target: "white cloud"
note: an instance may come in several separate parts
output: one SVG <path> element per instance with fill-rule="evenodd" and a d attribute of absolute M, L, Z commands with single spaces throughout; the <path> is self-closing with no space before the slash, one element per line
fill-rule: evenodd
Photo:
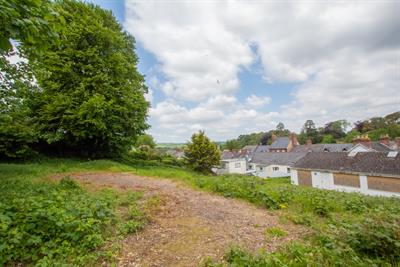
<path fill-rule="evenodd" d="M 261 107 L 265 105 L 270 103 L 271 102 L 271 98 L 267 96 L 268 97 L 257 96 L 253 94 L 251 96 L 247 97 L 246 101 L 247 105 L 257 108 L 257 107 Z"/>
<path fill-rule="evenodd" d="M 400 2 L 367 2 L 363 1 L 335 2 L 250 2 L 246 1 L 172 2 L 126 1 L 127 10 L 125 28 L 132 33 L 142 45 L 156 56 L 166 81 L 162 83 L 157 81 L 151 90 L 161 90 L 168 99 L 158 104 L 151 110 L 152 133 L 164 135 L 158 140 L 172 138 L 176 141 L 187 139 L 194 130 L 202 128 L 218 140 L 229 138 L 244 132 L 273 129 L 277 121 L 282 121 L 293 130 L 298 130 L 306 119 L 312 119 L 318 124 L 342 118 L 353 121 L 397 111 L 400 105 L 400 35 L 397 31 L 400 27 Z M 260 59 L 264 74 L 259 74 L 270 86 L 280 82 L 296 84 L 292 92 L 292 99 L 278 108 L 266 94 L 239 94 L 249 96 L 242 99 L 237 98 L 240 83 L 238 75 L 242 68 L 249 68 L 256 58 Z M 272 111 L 264 113 L 256 110 L 265 105 Z M 256 52 L 252 51 L 251 47 L 256 47 Z"/>

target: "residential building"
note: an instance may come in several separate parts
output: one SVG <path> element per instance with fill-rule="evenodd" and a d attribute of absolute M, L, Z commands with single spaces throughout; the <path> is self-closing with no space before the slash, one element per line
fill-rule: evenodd
<path fill-rule="evenodd" d="M 299 144 L 295 133 L 291 133 L 289 137 L 276 137 L 273 133 L 272 138 L 272 142 L 270 146 L 268 151 L 271 152 L 291 152 L 293 148 Z"/>
<path fill-rule="evenodd" d="M 308 153 L 297 153 L 293 152 L 289 153 L 271 152 L 266 153 L 254 153 L 251 158 L 249 164 L 249 170 L 253 175 L 264 178 L 286 177 L 290 176 L 291 168 L 295 162 L 306 155 Z"/>
<path fill-rule="evenodd" d="M 398 151 L 382 152 L 364 152 L 350 151 L 349 153 L 339 152 L 333 152 L 329 153 L 323 152 L 317 152 L 309 153 L 294 164 L 291 173 L 291 180 L 293 184 L 306 186 L 310 186 L 323 189 L 338 190 L 348 192 L 358 192 L 364 194 L 382 196 L 400 196 L 400 154 Z"/>
<path fill-rule="evenodd" d="M 216 171 L 217 174 L 225 174 L 230 173 L 245 174 L 247 173 L 248 167 L 249 152 L 246 150 L 232 151 L 226 150 L 222 152 L 221 159 L 221 167 L 217 170 Z"/>

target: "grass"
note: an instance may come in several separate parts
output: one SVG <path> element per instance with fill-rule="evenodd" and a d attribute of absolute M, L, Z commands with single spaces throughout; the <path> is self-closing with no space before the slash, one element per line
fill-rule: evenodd
<path fill-rule="evenodd" d="M 278 227 L 269 227 L 271 228 L 267 228 L 265 231 L 266 236 L 268 239 L 272 237 L 272 238 L 274 237 L 278 238 L 283 237 L 287 235 L 287 232 L 282 229 Z"/>
<path fill-rule="evenodd" d="M 73 160 L 46 160 L 42 162 L 23 164 L 0 164 L 0 266 L 7 265 L 40 265 L 46 266 L 65 265 L 80 266 L 97 265 L 102 261 L 115 262 L 119 247 L 119 241 L 128 234 L 141 230 L 148 223 L 146 201 L 142 206 L 140 192 L 118 191 L 107 188 L 102 188 L 87 190 L 70 179 L 66 173 L 72 171 L 88 171 L 109 170 L 126 171 L 127 167 L 110 161 L 98 162 L 84 162 Z M 58 182 L 48 179 L 49 174 L 65 173 L 65 177 Z"/>
<path fill-rule="evenodd" d="M 284 221 L 301 225 L 309 230 L 311 234 L 303 240 L 289 243 L 274 253 L 258 253 L 235 248 L 228 251 L 224 259 L 219 262 L 207 261 L 206 265 L 211 266 L 400 266 L 400 200 L 396 198 L 373 197 L 356 194 L 322 190 L 291 185 L 289 179 L 262 179 L 255 177 L 235 175 L 215 176 L 206 176 L 178 167 L 171 167 L 153 163 L 134 161 L 125 161 L 124 164 L 108 160 L 86 161 L 53 159 L 35 163 L 23 164 L 0 164 L 0 178 L 2 182 L 15 180 L 22 181 L 28 181 L 33 188 L 37 184 L 49 183 L 47 176 L 54 173 L 63 173 L 85 171 L 103 171 L 130 172 L 140 175 L 173 179 L 198 189 L 216 193 L 227 197 L 240 198 L 270 210 L 276 214 Z M 146 221 L 146 209 L 133 204 L 128 210 L 127 217 L 122 216 L 124 220 L 140 221 L 144 225 Z M 266 236 L 279 238 L 285 235 L 285 229 L 270 229 L 266 231 Z M 135 223 L 131 223 L 126 226 L 124 234 L 141 229 Z M 115 210 L 118 205 L 123 206 L 124 200 L 110 206 L 110 211 Z M 147 206 L 157 205 L 160 199 L 154 199 Z M 102 229 L 99 233 L 103 236 L 108 232 Z M 0 187 L 2 195 L 5 188 Z M 107 207 L 107 196 L 105 202 Z"/>

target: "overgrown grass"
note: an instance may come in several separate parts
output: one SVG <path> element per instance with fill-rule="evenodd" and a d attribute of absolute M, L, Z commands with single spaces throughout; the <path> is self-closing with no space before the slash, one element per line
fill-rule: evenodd
<path fill-rule="evenodd" d="M 238 175 L 212 176 L 205 176 L 182 169 L 163 166 L 154 167 L 136 166 L 134 172 L 141 175 L 164 177 L 181 181 L 191 186 L 220 194 L 226 197 L 240 198 L 273 211 L 281 217 L 282 221 L 289 221 L 310 229 L 311 235 L 300 242 L 291 243 L 272 254 L 262 254 L 256 255 L 236 248 L 228 252 L 224 262 L 220 263 L 232 266 L 400 266 L 400 198 L 374 197 L 351 193 L 338 192 L 291 185 L 289 178 L 275 179 L 263 179 L 255 177 Z M 281 236 L 285 233 L 284 229 L 279 229 L 267 234 L 271 236 Z"/>
<path fill-rule="evenodd" d="M 121 171 L 128 167 L 110 161 L 90 162 L 82 162 L 74 160 L 47 160 L 41 163 L 19 164 L 0 164 L 0 266 L 18 264 L 48 266 L 68 265 L 77 266 L 96 265 L 101 260 L 114 261 L 117 253 L 119 240 L 128 233 L 135 232 L 143 228 L 147 221 L 146 213 L 139 203 L 140 196 L 139 192 L 128 192 L 105 189 L 87 191 L 67 176 L 59 182 L 52 181 L 47 178 L 48 174 L 82 170 L 110 170 L 115 169 Z"/>
<path fill-rule="evenodd" d="M 396 198 L 373 197 L 360 195 L 355 193 L 344 193 L 290 185 L 289 179 L 262 179 L 255 177 L 235 175 L 217 176 L 206 176 L 178 167 L 170 167 L 156 162 L 130 161 L 125 160 L 124 164 L 106 160 L 88 161 L 66 160 L 46 160 L 40 163 L 22 164 L 0 164 L 0 177 L 2 184 L 12 180 L 25 181 L 42 184 L 46 176 L 52 173 L 64 173 L 82 171 L 114 171 L 131 172 L 140 175 L 167 178 L 179 181 L 196 188 L 220 194 L 226 197 L 240 198 L 270 210 L 279 215 L 282 220 L 302 225 L 310 230 L 311 234 L 303 240 L 288 245 L 271 254 L 250 252 L 237 248 L 230 250 L 226 255 L 224 260 L 218 263 L 208 262 L 208 266 L 399 266 L 400 258 L 400 200 Z M 133 204 L 128 210 L 126 219 L 145 223 L 146 219 L 142 210 Z M 92 196 L 94 201 L 98 201 L 111 214 L 115 207 L 107 198 L 100 200 L 98 196 Z M 104 241 L 107 225 L 107 220 L 112 220 L 116 215 L 109 215 L 104 221 L 106 225 L 97 225 L 100 234 Z M 142 228 L 135 223 L 131 223 L 121 230 L 124 234 Z M 93 247 L 100 247 L 95 241 L 87 251 L 93 251 Z M 12 192 L 17 190 L 0 187 L 0 193 L 6 190 Z"/>

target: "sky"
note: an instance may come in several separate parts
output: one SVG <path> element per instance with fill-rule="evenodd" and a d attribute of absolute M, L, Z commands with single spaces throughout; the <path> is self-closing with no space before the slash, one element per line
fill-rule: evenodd
<path fill-rule="evenodd" d="M 352 122 L 386 114 L 400 110 L 400 1 L 306 1 L 300 2 L 286 1 L 171 1 L 91 0 L 104 8 L 112 10 L 124 29 L 135 37 L 139 61 L 138 70 L 145 75 L 149 93 L 145 97 L 150 101 L 149 120 L 151 127 L 148 132 L 159 142 L 187 142 L 194 131 L 203 130 L 212 140 L 221 141 L 234 138 L 241 134 L 272 130 L 280 121 L 291 131 L 299 131 L 306 120 L 311 119 L 319 126 L 338 119 L 346 119 Z"/>

